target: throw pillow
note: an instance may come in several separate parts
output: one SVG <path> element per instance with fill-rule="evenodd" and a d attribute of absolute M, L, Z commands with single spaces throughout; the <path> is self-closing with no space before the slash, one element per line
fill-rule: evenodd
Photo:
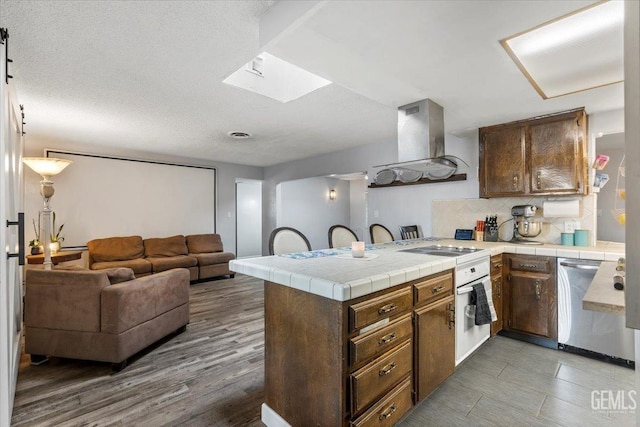
<path fill-rule="evenodd" d="M 120 267 L 122 268 L 114 268 L 106 269 L 105 271 L 109 280 L 112 285 L 128 281 L 135 279 L 134 271 L 130 268 Z"/>

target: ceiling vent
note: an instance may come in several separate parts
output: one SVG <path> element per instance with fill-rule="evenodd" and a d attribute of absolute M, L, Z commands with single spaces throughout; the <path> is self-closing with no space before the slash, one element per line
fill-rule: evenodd
<path fill-rule="evenodd" d="M 228 136 L 235 139 L 247 139 L 251 137 L 252 136 L 250 133 L 239 131 L 230 131 L 232 132 L 228 132 Z"/>

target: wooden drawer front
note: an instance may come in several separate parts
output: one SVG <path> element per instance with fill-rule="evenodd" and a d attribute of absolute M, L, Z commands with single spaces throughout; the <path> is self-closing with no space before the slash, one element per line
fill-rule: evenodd
<path fill-rule="evenodd" d="M 360 369 L 351 375 L 352 409 L 352 414 L 355 414 L 362 410 L 379 397 L 384 394 L 395 384 L 396 384 L 411 372 L 412 366 L 412 342 L 410 339 L 396 349 L 389 352 Z"/>
<path fill-rule="evenodd" d="M 490 264 L 490 275 L 493 277 L 497 276 L 502 274 L 502 268 L 503 264 L 502 259 L 502 255 L 495 255 L 491 257 Z"/>
<path fill-rule="evenodd" d="M 451 272 L 447 272 L 447 273 L 434 277 L 420 283 L 414 284 L 414 289 L 415 303 L 418 304 L 429 303 L 452 294 L 453 286 L 453 276 Z"/>
<path fill-rule="evenodd" d="M 371 408 L 351 424 L 352 427 L 383 427 L 392 426 L 398 422 L 402 417 L 412 406 L 411 383 L 410 378 L 407 378 Z"/>
<path fill-rule="evenodd" d="M 356 337 L 350 340 L 350 361 L 352 366 L 372 358 L 377 355 L 382 353 L 397 345 L 406 339 L 412 337 L 412 330 L 411 313 L 407 314 L 385 326 Z"/>
<path fill-rule="evenodd" d="M 406 288 L 360 303 L 352 305 L 349 309 L 351 322 L 351 331 L 354 331 L 383 319 L 407 312 L 412 309 L 412 304 L 411 287 Z"/>
<path fill-rule="evenodd" d="M 511 270 L 524 271 L 536 272 L 549 273 L 551 270 L 551 261 L 549 258 L 529 257 L 523 257 L 513 256 L 509 258 L 509 266 Z"/>

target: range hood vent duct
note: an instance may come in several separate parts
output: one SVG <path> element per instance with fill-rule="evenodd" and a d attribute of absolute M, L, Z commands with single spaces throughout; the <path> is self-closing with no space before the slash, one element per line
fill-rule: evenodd
<path fill-rule="evenodd" d="M 398 162 L 406 162 L 445 156 L 444 143 L 444 112 L 443 107 L 429 99 L 426 99 L 398 107 Z"/>

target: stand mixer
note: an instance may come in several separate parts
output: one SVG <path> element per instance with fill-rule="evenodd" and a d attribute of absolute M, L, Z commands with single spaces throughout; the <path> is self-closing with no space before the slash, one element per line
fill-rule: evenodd
<path fill-rule="evenodd" d="M 511 242 L 521 244 L 543 244 L 541 242 L 528 239 L 538 236 L 542 231 L 541 222 L 532 220 L 538 208 L 533 205 L 517 205 L 512 207 L 511 212 L 514 224 L 513 237 Z"/>

